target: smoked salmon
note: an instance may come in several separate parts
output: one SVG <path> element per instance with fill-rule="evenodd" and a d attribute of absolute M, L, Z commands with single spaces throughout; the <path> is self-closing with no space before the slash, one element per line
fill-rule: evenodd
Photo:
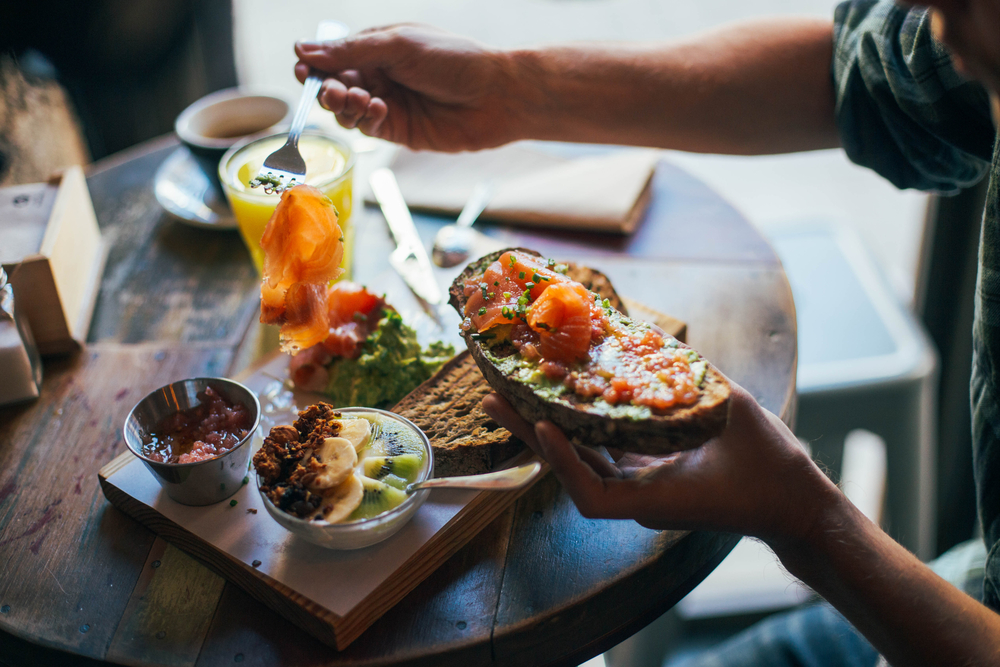
<path fill-rule="evenodd" d="M 328 328 L 328 284 L 344 273 L 340 266 L 344 254 L 343 233 L 338 223 L 338 213 L 330 200 L 313 186 L 299 185 L 284 192 L 261 238 L 261 246 L 264 251 L 264 273 L 261 289 L 261 323 L 281 325 L 281 349 L 293 354 L 325 340 Z"/>

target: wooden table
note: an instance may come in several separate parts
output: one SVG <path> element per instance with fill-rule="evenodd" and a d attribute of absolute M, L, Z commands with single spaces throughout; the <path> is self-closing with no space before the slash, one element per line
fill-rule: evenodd
<path fill-rule="evenodd" d="M 576 664 L 613 646 L 670 608 L 708 574 L 739 540 L 733 534 L 650 532 L 631 522 L 584 520 L 552 476 L 541 482 L 341 654 L 329 649 L 109 505 L 98 488 L 97 469 L 125 449 L 120 430 L 129 408 L 150 390 L 181 377 L 236 374 L 255 354 L 258 280 L 237 233 L 197 230 L 172 221 L 156 204 L 150 182 L 157 166 L 177 145 L 166 137 L 94 164 L 88 180 L 100 223 L 111 248 L 87 348 L 72 357 L 47 360 L 42 397 L 34 403 L 0 409 L 0 660 L 17 664 L 79 664 L 80 656 L 116 663 L 186 665 L 349 665 L 414 664 L 509 665 Z M 665 162 L 654 177 L 654 203 L 640 230 L 629 239 L 491 228 L 488 233 L 554 257 L 586 261 L 608 273 L 621 293 L 688 322 L 690 343 L 787 421 L 793 413 L 796 342 L 794 308 L 787 280 L 771 248 L 743 218 L 703 184 Z M 362 281 L 381 269 L 391 241 L 380 213 L 357 207 L 357 258 L 356 275 Z M 417 216 L 420 233 L 428 241 L 441 221 Z"/>

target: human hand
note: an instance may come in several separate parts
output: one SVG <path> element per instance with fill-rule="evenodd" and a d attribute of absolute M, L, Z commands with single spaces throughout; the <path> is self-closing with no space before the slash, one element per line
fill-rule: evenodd
<path fill-rule="evenodd" d="M 770 541 L 791 541 L 806 537 L 812 529 L 825 502 L 839 490 L 821 473 L 780 418 L 763 409 L 743 388 L 733 385 L 727 430 L 697 448 L 660 457 L 624 453 L 614 463 L 594 449 L 571 444 L 553 423 L 542 421 L 532 427 L 501 397 L 493 393 L 482 401 L 486 412 L 545 458 L 584 517 L 630 519 L 652 529 L 712 529 L 751 535 Z"/>
<path fill-rule="evenodd" d="M 517 108 L 520 97 L 514 92 L 516 81 L 510 60 L 503 52 L 492 50 L 476 42 L 433 28 L 406 24 L 367 30 L 345 39 L 323 43 L 299 42 L 295 47 L 299 60 L 295 68 L 296 77 L 303 82 L 312 68 L 328 74 L 319 95 L 320 104 L 334 113 L 339 123 L 346 128 L 358 127 L 365 134 L 404 144 L 412 148 L 445 151 L 471 150 L 496 146 L 520 138 Z"/>

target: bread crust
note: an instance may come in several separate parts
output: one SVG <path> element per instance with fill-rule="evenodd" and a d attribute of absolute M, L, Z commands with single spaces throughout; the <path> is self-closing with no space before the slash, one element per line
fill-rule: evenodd
<path fill-rule="evenodd" d="M 492 389 L 508 400 L 522 418 L 531 423 L 546 419 L 558 425 L 569 439 L 577 444 L 606 447 L 643 454 L 664 454 L 696 447 L 723 431 L 727 423 L 731 388 L 725 377 L 709 363 L 698 401 L 694 405 L 678 407 L 663 414 L 641 419 L 607 416 L 588 409 L 590 404 L 571 397 L 547 398 L 537 395 L 531 385 L 505 374 L 490 361 L 481 343 L 471 337 L 472 331 L 464 331 L 463 336 L 470 352 Z M 516 251 L 540 257 L 537 252 L 521 248 L 508 248 L 488 255 L 470 264 L 454 281 L 449 291 L 449 303 L 464 317 L 465 295 L 464 288 L 466 280 L 480 274 L 506 251 Z"/>

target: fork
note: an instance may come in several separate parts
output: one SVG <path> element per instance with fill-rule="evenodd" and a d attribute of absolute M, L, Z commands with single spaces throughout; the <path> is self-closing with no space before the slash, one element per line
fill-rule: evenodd
<path fill-rule="evenodd" d="M 313 73 L 306 78 L 300 99 L 291 123 L 287 140 L 285 144 L 266 158 L 256 177 L 248 183 L 252 189 L 263 185 L 265 194 L 280 193 L 286 189 L 305 182 L 306 166 L 297 146 L 313 103 L 317 98 L 323 79 L 319 74 Z M 334 21 L 321 21 L 317 28 L 316 41 L 328 41 L 345 37 L 349 32 L 347 25 Z"/>

